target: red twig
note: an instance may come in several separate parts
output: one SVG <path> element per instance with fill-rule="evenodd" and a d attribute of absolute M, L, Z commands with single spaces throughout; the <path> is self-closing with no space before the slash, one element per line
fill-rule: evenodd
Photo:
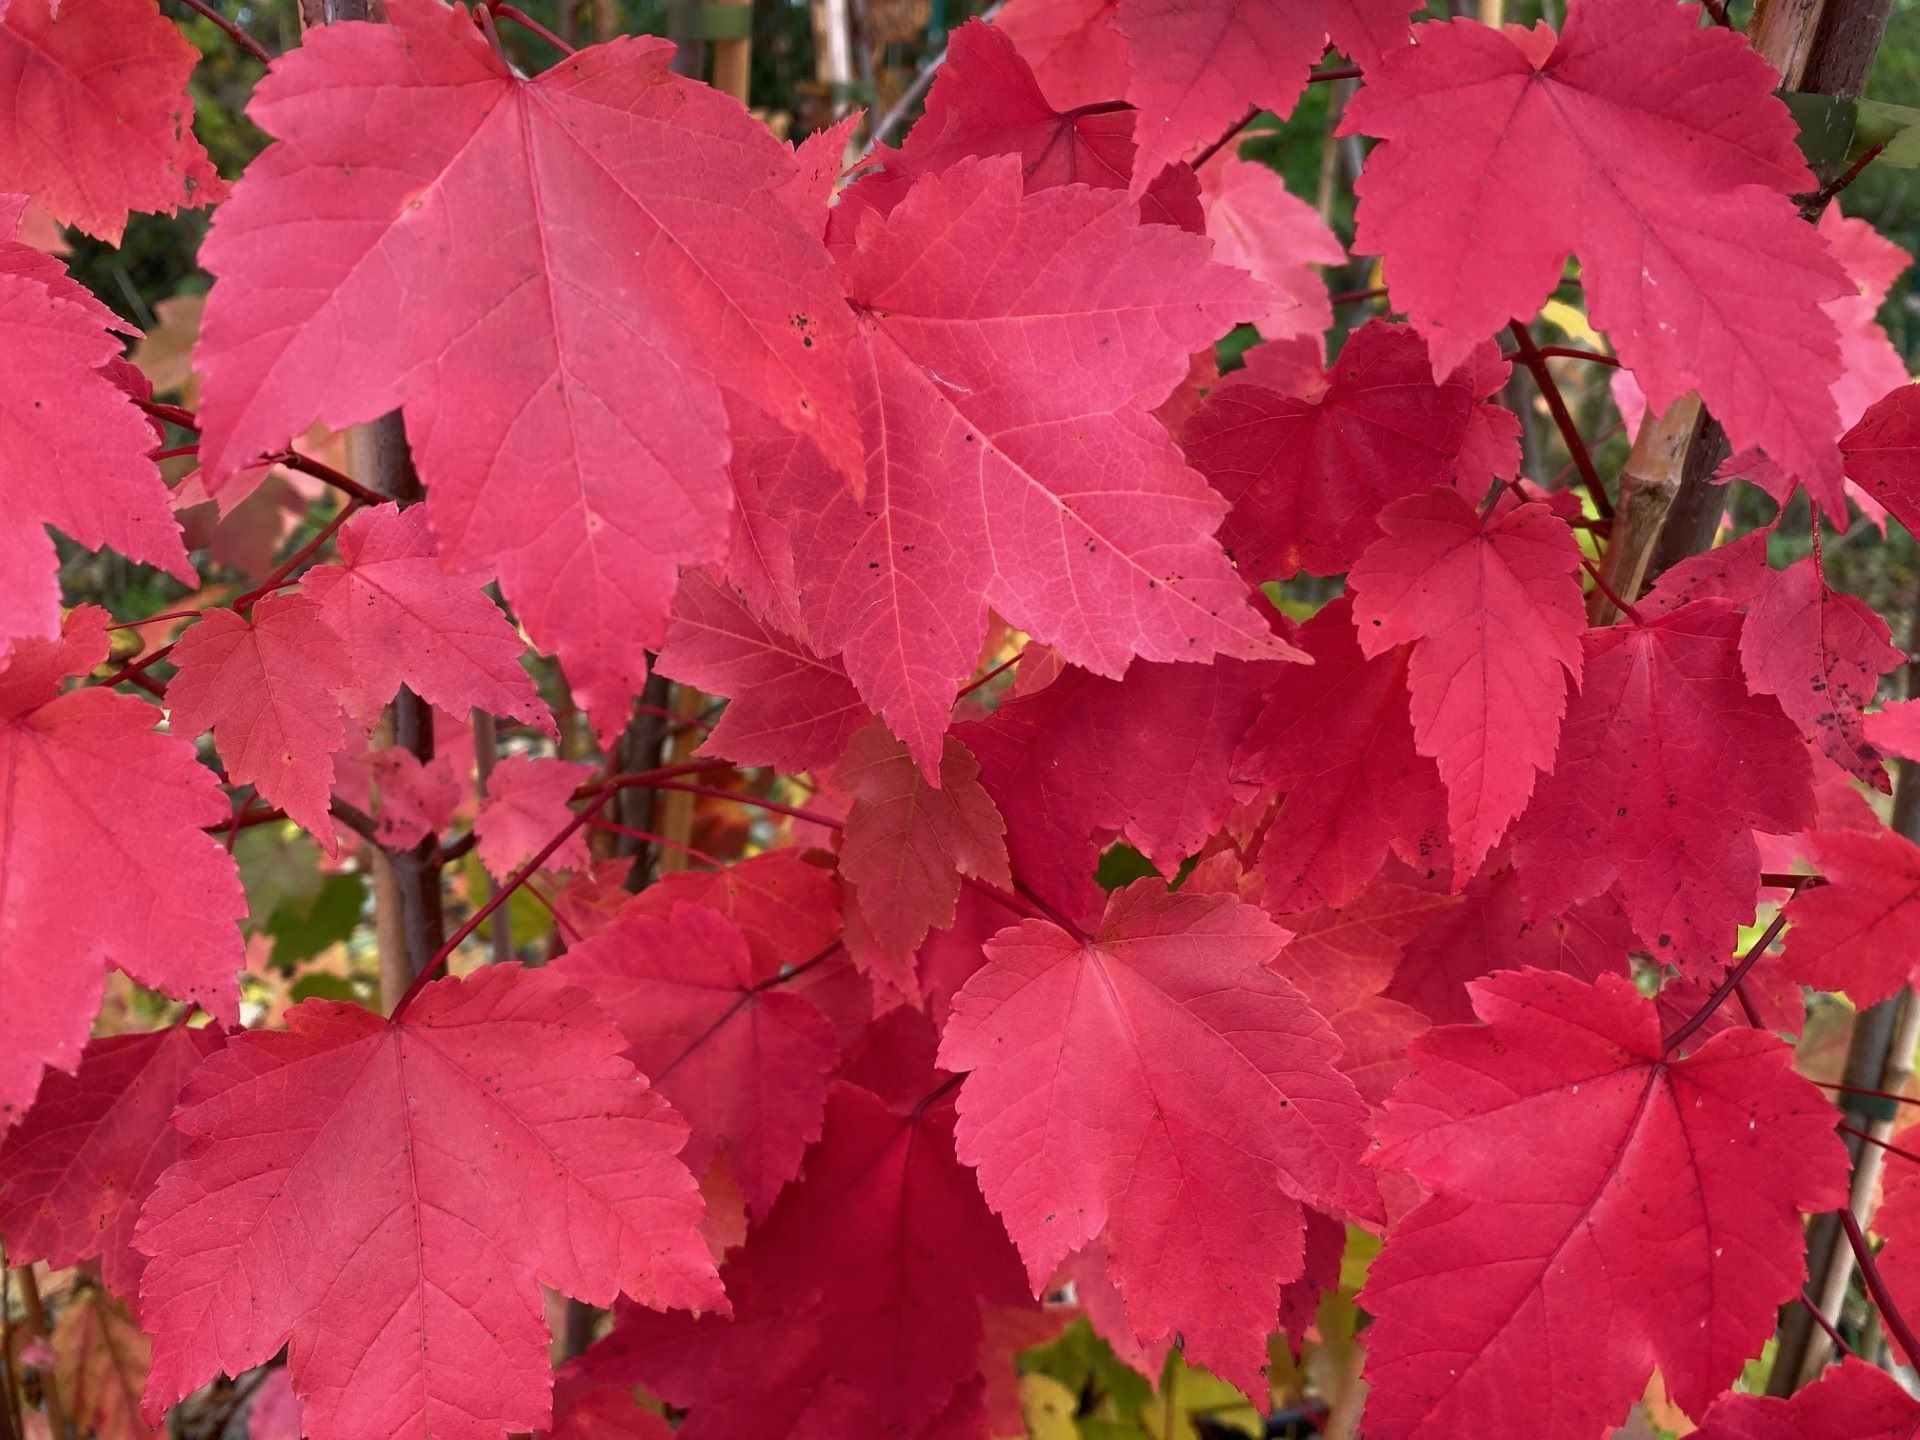
<path fill-rule="evenodd" d="M 1874 1145 L 1884 1151 L 1916 1165 L 1920 1165 L 1920 1154 L 1851 1124 L 1843 1120 L 1836 1123 L 1838 1129 L 1863 1141 Z"/>
<path fill-rule="evenodd" d="M 1582 556 L 1581 563 L 1598 590 L 1635 626 L 1643 626 L 1645 622 L 1643 617 L 1627 602 L 1613 590 L 1601 571 L 1594 563 Z"/>
<path fill-rule="evenodd" d="M 1216 154 L 1239 136 L 1244 129 L 1260 112 L 1260 107 L 1254 106 L 1228 128 L 1225 133 L 1209 144 L 1191 161 L 1191 168 L 1197 172 Z"/>
<path fill-rule="evenodd" d="M 1850 1356 L 1855 1353 L 1841 1335 L 1834 1323 L 1826 1317 L 1819 1306 L 1803 1290 L 1797 1298 L 1828 1337 L 1840 1354 Z"/>
<path fill-rule="evenodd" d="M 102 680 L 100 685 L 110 688 L 116 685 L 133 681 L 137 683 L 137 678 L 146 669 L 169 655 L 173 647 L 169 644 L 150 654 L 128 663 Z"/>
<path fill-rule="evenodd" d="M 1895 1338 L 1910 1363 L 1920 1357 L 1920 1344 L 1889 1293 L 1871 1248 L 1850 1206 L 1843 1206 L 1839 1213 L 1849 1245 L 1853 1250 L 1868 1292 L 1880 1314 L 1883 1326 Z"/>
<path fill-rule="evenodd" d="M 1701 7 L 1706 10 L 1719 27 L 1730 29 L 1734 28 L 1730 18 L 1721 0 L 1700 0 Z"/>
<path fill-rule="evenodd" d="M 1567 447 L 1597 513 L 1610 519 L 1613 512 L 1602 481 L 1554 378 L 1528 328 L 1518 320 L 1510 322 L 1509 331 L 1515 342 L 1517 356 L 1532 376 Z"/>
<path fill-rule="evenodd" d="M 1816 1081 L 1812 1082 L 1823 1088 L 1904 1104 L 1920 1105 L 1920 1099 L 1883 1090 L 1834 1082 Z"/>
<path fill-rule="evenodd" d="M 313 556 L 361 507 L 359 500 L 349 500 L 331 520 L 304 546 L 267 576 L 259 585 L 236 598 L 230 608 L 237 612 L 244 612 L 260 599 L 282 586 L 297 568 Z"/>
<path fill-rule="evenodd" d="M 1885 151 L 1891 141 L 1884 140 L 1875 143 L 1866 150 L 1837 178 L 1806 199 L 1805 208 L 1817 214 L 1836 196 L 1851 185 L 1867 167 Z"/>
<path fill-rule="evenodd" d="M 1609 367 L 1619 368 L 1622 363 L 1615 357 L 1603 353 L 1570 347 L 1548 346 L 1538 348 L 1538 354 L 1544 357 L 1554 357 L 1587 361 Z"/>
<path fill-rule="evenodd" d="M 134 402 L 144 413 L 180 428 L 198 432 L 200 428 L 195 411 L 182 407 L 135 397 Z"/>
<path fill-rule="evenodd" d="M 790 806 L 746 793 L 676 781 L 665 781 L 652 784 L 649 788 L 675 791 L 735 802 L 835 829 L 844 828 L 844 821 L 818 812 Z"/>
<path fill-rule="evenodd" d="M 344 473 L 292 450 L 288 449 L 261 458 L 266 462 L 280 465 L 320 480 L 363 505 L 369 507 L 391 502 L 388 496 L 363 485 Z"/>
<path fill-rule="evenodd" d="M 1787 917 L 1784 905 L 1776 914 L 1767 928 L 1706 1002 L 1665 1041 L 1662 1055 L 1669 1055 L 1701 1028 L 1727 999 L 1785 927 Z"/>
<path fill-rule="evenodd" d="M 1385 298 L 1389 293 L 1387 287 L 1372 287 L 1333 293 L 1329 298 L 1331 304 L 1338 305 L 1361 302 L 1379 298 Z"/>
<path fill-rule="evenodd" d="M 182 0 L 188 7 L 214 23 L 228 35 L 241 49 L 264 65 L 270 65 L 275 57 L 237 23 L 219 12 L 204 0 Z"/>
<path fill-rule="evenodd" d="M 624 836 L 652 844 L 665 846 L 687 855 L 716 869 L 724 869 L 724 863 L 712 854 L 698 848 L 650 831 L 596 817 L 591 824 L 594 829 Z"/>
<path fill-rule="evenodd" d="M 513 5 L 490 0 L 489 8 L 497 15 L 510 20 L 549 43 L 565 55 L 577 54 L 576 49 L 542 24 Z"/>
<path fill-rule="evenodd" d="M 1026 652 L 1024 648 L 1005 661 L 997 665 L 981 676 L 971 681 L 958 692 L 956 698 L 963 697 L 984 686 L 1017 664 Z"/>

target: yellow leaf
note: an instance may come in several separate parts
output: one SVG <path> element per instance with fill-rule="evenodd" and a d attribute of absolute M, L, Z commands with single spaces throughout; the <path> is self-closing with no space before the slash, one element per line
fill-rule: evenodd
<path fill-rule="evenodd" d="M 1019 1380 L 1019 1395 L 1021 1408 L 1030 1440 L 1079 1440 L 1079 1431 L 1074 1419 L 1077 1406 L 1074 1394 L 1060 1381 L 1044 1374 L 1027 1374 Z"/>

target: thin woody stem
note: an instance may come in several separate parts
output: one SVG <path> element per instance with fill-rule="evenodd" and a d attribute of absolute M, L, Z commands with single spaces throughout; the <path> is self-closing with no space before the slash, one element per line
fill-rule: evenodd
<path fill-rule="evenodd" d="M 1847 1205 L 1839 1211 L 1842 1226 L 1850 1247 L 1853 1251 L 1868 1292 L 1880 1314 L 1882 1324 L 1898 1343 L 1910 1364 L 1920 1356 L 1920 1345 L 1889 1292 L 1872 1250 L 1851 1207 Z"/>
<path fill-rule="evenodd" d="M 209 20 L 223 30 L 236 45 L 263 65 L 271 65 L 274 58 L 262 45 L 236 22 L 221 13 L 205 0 L 182 0 L 188 7 Z"/>
<path fill-rule="evenodd" d="M 236 598 L 230 608 L 237 612 L 244 612 L 259 600 L 285 584 L 294 571 L 314 555 L 361 507 L 359 500 L 349 500 L 340 510 L 313 538 L 291 557 L 267 576 L 259 585 Z"/>
<path fill-rule="evenodd" d="M 1646 622 L 1639 612 L 1613 589 L 1600 568 L 1582 555 L 1581 560 L 1582 566 L 1600 592 L 1635 626 L 1644 626 Z"/>
<path fill-rule="evenodd" d="M 1783 904 L 1768 926 L 1722 983 L 1701 1007 L 1668 1038 L 1663 1047 L 1663 1055 L 1670 1055 L 1701 1028 L 1730 996 L 1785 927 L 1788 912 Z"/>
<path fill-rule="evenodd" d="M 1516 344 L 1516 356 L 1533 377 L 1596 510 L 1603 517 L 1611 518 L 1612 505 L 1606 494 L 1605 487 L 1555 380 L 1527 326 L 1516 319 L 1507 327 Z"/>

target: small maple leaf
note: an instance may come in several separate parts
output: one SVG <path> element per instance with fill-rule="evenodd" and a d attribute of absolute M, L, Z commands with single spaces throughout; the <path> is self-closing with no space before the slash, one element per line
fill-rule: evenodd
<path fill-rule="evenodd" d="M 746 937 L 757 975 L 768 975 L 816 959 L 839 939 L 842 926 L 841 887 L 832 869 L 808 861 L 800 850 L 786 848 L 764 851 L 718 870 L 666 873 L 629 902 L 633 908 L 664 917 L 679 903 L 688 902 L 711 908 L 739 927 Z"/>
<path fill-rule="evenodd" d="M 1793 1073 L 1791 1049 L 1762 1030 L 1726 1030 L 1680 1058 L 1665 1055 L 1656 1008 L 1622 976 L 1592 982 L 1527 970 L 1496 975 L 1471 987 L 1480 1025 L 1444 1026 L 1413 1043 L 1411 1073 L 1386 1104 L 1377 1163 L 1407 1171 L 1431 1196 L 1392 1228 L 1359 1300 L 1375 1321 L 1369 1332 L 1367 1432 L 1378 1440 L 1472 1432 L 1497 1412 L 1502 1433 L 1542 1440 L 1590 1440 L 1624 1419 L 1657 1365 L 1683 1408 L 1701 1414 L 1772 1332 L 1777 1311 L 1804 1283 L 1802 1216 L 1846 1203 L 1847 1155 L 1833 1131 L 1835 1112 L 1816 1088 Z"/>
<path fill-rule="evenodd" d="M 1730 1394 L 1717 1399 L 1705 1415 L 1692 1440 L 1910 1440 L 1920 1426 L 1920 1405 L 1885 1371 L 1850 1355 L 1811 1384 L 1788 1397 Z"/>
<path fill-rule="evenodd" d="M 1333 323 L 1330 300 L 1318 267 L 1345 264 L 1347 252 L 1311 205 L 1288 191 L 1282 177 L 1271 167 L 1246 160 L 1226 150 L 1206 163 L 1199 174 L 1207 235 L 1215 242 L 1215 259 L 1245 270 L 1268 286 L 1276 298 L 1272 306 L 1250 319 L 1268 342 L 1322 333 Z"/>
<path fill-rule="evenodd" d="M 1112 23 L 1116 0 L 1009 0 L 996 14 L 992 24 L 1009 36 L 1053 105 L 1065 109 L 1122 99 L 1129 76 L 1126 41 Z"/>
<path fill-rule="evenodd" d="M 1149 1345 L 1181 1333 L 1189 1356 L 1250 1388 L 1262 1368 L 1283 1284 L 1303 1271 L 1304 1202 L 1343 1216 L 1380 1219 L 1379 1197 L 1359 1158 L 1366 1128 L 1366 1104 L 1336 1065 L 1340 1042 L 1302 994 L 1269 966 L 1287 938 L 1262 912 L 1224 895 L 1170 894 L 1164 883 L 1146 879 L 1118 892 L 1092 938 L 1075 938 L 1048 921 L 1027 919 L 987 943 L 988 962 L 955 997 L 938 1063 L 968 1074 L 959 1094 L 958 1150 L 1019 1247 L 1036 1293 L 1070 1253 L 1101 1237 L 1134 1334 Z"/>
<path fill-rule="evenodd" d="M 224 823 L 232 813 L 215 778 L 180 736 L 153 733 L 160 712 L 141 700 L 94 687 L 59 694 L 60 681 L 102 662 L 108 653 L 105 612 L 83 606 L 68 616 L 62 641 L 17 643 L 0 673 L 0 937 L 0 1083 L 0 1131 L 17 1119 L 35 1093 L 43 1065 L 70 1072 L 81 1059 L 108 965 L 232 1024 L 238 1022 L 236 974 L 243 956 L 238 924 L 247 909 L 234 860 L 203 828 Z"/>
<path fill-rule="evenodd" d="M 720 1155 L 752 1212 L 762 1217 L 799 1169 L 804 1148 L 819 1136 L 829 1074 L 840 1060 L 833 1027 L 810 1001 L 773 987 L 781 967 L 756 962 L 738 925 L 703 905 L 678 900 L 664 916 L 631 909 L 599 934 L 572 946 L 550 968 L 593 992 L 621 1027 L 633 1062 L 690 1125 L 690 1138 L 681 1158 L 702 1176 Z"/>
<path fill-rule="evenodd" d="M 1804 479 L 1822 508 L 1845 517 L 1834 439 L 1840 428 L 1829 386 L 1840 371 L 1838 328 L 1824 305 L 1853 289 L 1821 238 L 1797 213 L 1790 196 L 1817 186 L 1797 146 L 1794 119 L 1774 94 L 1779 76 L 1740 34 L 1697 25 L 1694 13 L 1667 0 L 1574 0 L 1558 37 L 1548 26 L 1492 28 L 1468 19 L 1420 25 L 1416 44 L 1383 54 L 1346 110 L 1342 131 L 1381 137 L 1357 184 L 1356 251 L 1383 255 L 1394 300 L 1431 344 L 1436 374 L 1452 370 L 1476 343 L 1537 311 L 1577 252 L 1594 324 L 1607 332 L 1657 413 L 1696 389 L 1738 447 L 1758 446 Z"/>
<path fill-rule="evenodd" d="M 99 1440 L 150 1440 L 154 1432 L 140 1412 L 138 1398 L 148 1373 L 150 1344 L 124 1302 L 90 1283 L 73 1295 L 62 1309 L 50 1340 L 55 1354 L 54 1379 L 62 1403 L 81 1430 Z"/>
<path fill-rule="evenodd" d="M 1456 886 L 1464 886 L 1524 807 L 1539 773 L 1553 767 L 1569 685 L 1580 684 L 1585 613 L 1578 576 L 1581 556 L 1570 529 L 1542 503 L 1522 503 L 1486 520 L 1455 491 L 1438 489 L 1387 505 L 1377 518 L 1384 535 L 1361 556 L 1348 577 L 1360 647 L 1370 659 L 1409 643 L 1408 685 L 1416 749 L 1435 760 L 1446 787 Z"/>
<path fill-rule="evenodd" d="M 662 1099 L 638 1082 L 617 1029 L 585 992 L 544 971 L 507 964 L 429 985 L 391 1022 L 352 1005 L 310 1000 L 288 1012 L 286 1032 L 245 1032 L 195 1072 L 174 1122 L 188 1136 L 183 1157 L 161 1176 L 143 1211 L 135 1242 L 152 1257 L 142 1282 L 141 1316 L 155 1343 L 144 1408 L 150 1418 L 217 1373 L 242 1374 L 291 1342 L 289 1368 L 311 1440 L 381 1440 L 398 1437 L 486 1440 L 547 1425 L 551 1381 L 540 1282 L 600 1306 L 625 1293 L 649 1305 L 724 1309 L 725 1297 L 698 1229 L 704 1205 L 678 1154 L 687 1128 Z"/>
<path fill-rule="evenodd" d="M 191 738 L 211 730 L 232 784 L 256 786 L 262 797 L 312 833 L 330 854 L 336 849 L 336 833 L 330 810 L 335 758 L 347 741 L 341 696 L 355 683 L 352 659 L 315 604 L 300 594 L 268 594 L 244 616 L 227 609 L 211 609 L 183 633 L 170 656 L 179 669 L 166 690 L 170 723 L 176 734 Z"/>
<path fill-rule="evenodd" d="M 1701 599 L 1641 625 L 1619 625 L 1587 632 L 1584 686 L 1569 704 L 1556 766 L 1537 786 L 1530 806 L 1514 827 L 1515 861 L 1536 913 L 1549 913 L 1599 894 L 1617 881 L 1639 940 L 1661 961 L 1704 971 L 1728 959 L 1736 926 L 1751 918 L 1759 891 L 1760 864 L 1755 831 L 1790 835 L 1813 822 L 1812 763 L 1797 731 L 1771 696 L 1750 694 L 1740 663 L 1741 614 L 1727 599 Z"/>
<path fill-rule="evenodd" d="M 475 821 L 476 850 L 490 874 L 503 881 L 542 850 L 574 817 L 570 802 L 574 791 L 595 772 L 589 764 L 512 754 L 498 761 L 488 778 L 487 793 Z M 547 861 L 554 870 L 581 869 L 589 860 L 585 834 L 575 833 Z"/>
<path fill-rule="evenodd" d="M 0 7 L 0 71 L 10 102 L 0 109 L 0 191 L 29 194 L 57 218 L 117 246 L 130 211 L 172 212 L 219 202 L 227 189 L 193 132 L 188 80 L 199 57 L 193 46 L 152 0 L 90 0 L 64 7 L 56 0 L 13 0 Z"/>
<path fill-rule="evenodd" d="M 1920 523 L 1920 384 L 1906 384 L 1878 399 L 1839 441 L 1847 476 L 1910 530 Z"/>
<path fill-rule="evenodd" d="M 1821 831 L 1808 836 L 1809 855 L 1827 884 L 1800 890 L 1787 904 L 1789 928 L 1783 955 L 1783 965 L 1794 979 L 1821 989 L 1844 992 L 1861 1008 L 1890 997 L 1913 977 L 1920 948 L 1920 847 L 1893 830 L 1878 826 L 1871 831 Z"/>

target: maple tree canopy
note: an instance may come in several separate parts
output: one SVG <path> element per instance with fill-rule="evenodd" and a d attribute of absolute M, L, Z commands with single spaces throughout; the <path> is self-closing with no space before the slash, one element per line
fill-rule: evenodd
<path fill-rule="evenodd" d="M 1914 117 L 1870 75 L 1890 8 L 1873 0 L 1509 0 L 1457 15 L 1404 0 L 1019 0 L 926 7 L 792 6 L 696 6 L 663 36 L 622 32 L 657 9 L 556 0 L 383 0 L 358 20 L 304 0 L 0 0 L 0 1440 L 1194 1440 L 1319 1435 L 1349 1440 L 1911 1440 L 1920 1435 L 1920 1092 L 1920 695 L 1912 693 L 1920 418 L 1908 310 Z"/>

